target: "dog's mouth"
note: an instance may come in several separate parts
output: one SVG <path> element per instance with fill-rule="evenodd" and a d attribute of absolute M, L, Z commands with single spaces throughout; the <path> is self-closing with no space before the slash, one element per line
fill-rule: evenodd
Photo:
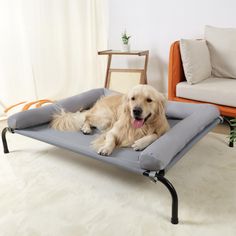
<path fill-rule="evenodd" d="M 147 117 L 143 119 L 144 118 L 135 117 L 133 121 L 132 122 L 133 127 L 136 128 L 141 128 L 151 115 L 151 112 Z"/>

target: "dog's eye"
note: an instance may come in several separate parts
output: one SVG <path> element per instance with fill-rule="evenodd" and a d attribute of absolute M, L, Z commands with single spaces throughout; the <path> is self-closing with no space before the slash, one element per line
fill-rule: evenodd
<path fill-rule="evenodd" d="M 134 101 L 135 99 L 135 97 L 133 97 L 130 99 Z"/>
<path fill-rule="evenodd" d="M 145 100 L 149 103 L 153 102 L 152 101 L 152 99 L 148 98 Z"/>

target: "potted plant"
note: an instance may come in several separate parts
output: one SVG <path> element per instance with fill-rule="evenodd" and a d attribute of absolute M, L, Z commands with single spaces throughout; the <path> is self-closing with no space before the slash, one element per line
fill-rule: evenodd
<path fill-rule="evenodd" d="M 232 141 L 233 143 L 236 142 L 236 118 L 230 120 L 230 125 L 235 128 L 232 130 L 231 130 L 229 138 L 231 143 Z"/>
<path fill-rule="evenodd" d="M 131 37 L 132 36 L 128 36 L 126 32 L 126 29 L 122 34 L 123 49 L 123 51 L 130 51 L 130 47 L 129 40 Z"/>

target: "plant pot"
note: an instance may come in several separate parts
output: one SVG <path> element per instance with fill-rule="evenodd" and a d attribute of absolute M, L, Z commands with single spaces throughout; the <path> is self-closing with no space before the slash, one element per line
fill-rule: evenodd
<path fill-rule="evenodd" d="M 128 44 L 122 44 L 122 48 L 124 52 L 129 52 L 130 50 L 130 45 Z"/>

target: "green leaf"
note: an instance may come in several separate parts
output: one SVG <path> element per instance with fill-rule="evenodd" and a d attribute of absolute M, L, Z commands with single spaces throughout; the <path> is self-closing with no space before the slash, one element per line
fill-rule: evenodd
<path fill-rule="evenodd" d="M 124 44 L 128 44 L 128 42 L 131 36 L 128 36 L 126 32 L 126 29 L 122 34 L 122 40 Z"/>

